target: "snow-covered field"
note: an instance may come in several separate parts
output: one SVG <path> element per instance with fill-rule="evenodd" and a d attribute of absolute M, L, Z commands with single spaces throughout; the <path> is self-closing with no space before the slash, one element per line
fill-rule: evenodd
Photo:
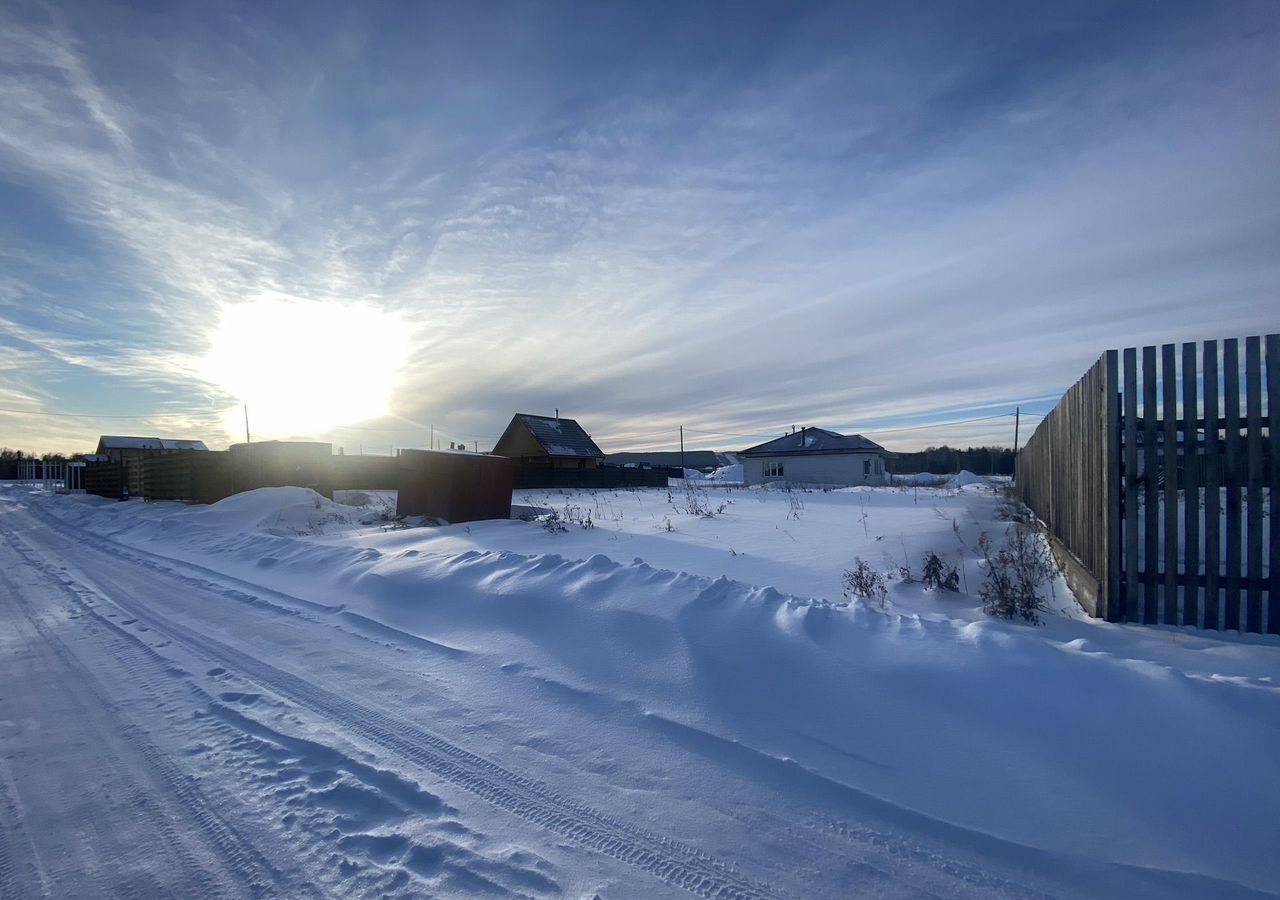
<path fill-rule="evenodd" d="M 757 897 L 1235 897 L 1279 892 L 1280 642 L 1268 637 L 1211 636 L 1184 629 L 1117 627 L 1083 618 L 1060 581 L 1043 627 L 997 622 L 980 613 L 977 536 L 1004 533 L 990 485 L 795 492 L 751 490 L 713 479 L 665 490 L 519 493 L 516 502 L 542 519 L 403 529 L 385 520 L 390 498 L 373 492 L 336 504 L 298 488 L 265 489 L 201 508 L 0 490 L 0 896 L 300 896 Z M 859 557 L 888 573 L 906 562 L 918 577 L 927 550 L 961 567 L 959 595 L 893 581 L 884 607 L 843 597 L 841 575 Z"/>

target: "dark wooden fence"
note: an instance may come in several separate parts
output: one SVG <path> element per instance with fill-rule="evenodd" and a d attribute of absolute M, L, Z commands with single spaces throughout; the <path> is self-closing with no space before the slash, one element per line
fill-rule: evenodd
<path fill-rule="evenodd" d="M 1017 460 L 1021 495 L 1061 545 L 1093 578 L 1097 592 L 1092 613 L 1113 620 L 1280 634 L 1280 599 L 1273 562 L 1280 551 L 1280 525 L 1272 500 L 1280 483 L 1280 334 L 1245 338 L 1243 360 L 1238 339 L 1134 348 L 1106 353 L 1041 424 Z"/>
<path fill-rule="evenodd" d="M 1118 567 L 1115 549 L 1119 526 L 1119 497 L 1117 481 L 1116 454 L 1119 414 L 1116 351 L 1107 351 L 1070 390 L 1038 427 L 1017 457 L 1017 483 L 1023 499 L 1070 554 L 1066 568 L 1067 577 L 1078 598 L 1092 615 L 1114 618 Z"/>
<path fill-rule="evenodd" d="M 400 459 L 392 456 L 350 456 L 336 455 L 329 458 L 330 474 L 329 480 L 333 490 L 396 490 L 399 486 Z"/>
<path fill-rule="evenodd" d="M 173 453 L 144 458 L 141 462 L 142 480 L 142 496 L 149 500 L 168 500 L 210 504 L 236 493 L 230 456 L 226 451 L 181 451 Z"/>
<path fill-rule="evenodd" d="M 123 461 L 99 461 L 88 463 L 84 469 L 84 486 L 86 493 L 118 500 L 126 498 L 126 475 Z"/>
<path fill-rule="evenodd" d="M 520 489 L 600 489 L 646 487 L 666 487 L 668 483 L 667 469 L 649 469 L 603 466 L 592 469 L 559 469 L 548 467 L 517 467 L 515 471 L 515 488 Z"/>

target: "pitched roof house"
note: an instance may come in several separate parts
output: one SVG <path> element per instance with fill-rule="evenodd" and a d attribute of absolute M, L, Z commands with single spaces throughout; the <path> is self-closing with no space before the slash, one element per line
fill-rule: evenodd
<path fill-rule="evenodd" d="M 843 435 L 821 428 L 807 427 L 743 451 L 739 454 L 744 465 L 744 478 L 746 485 L 781 482 L 850 486 L 855 485 L 879 485 L 887 482 L 884 464 L 885 457 L 891 455 L 881 446 L 860 435 Z"/>
<path fill-rule="evenodd" d="M 513 458 L 519 466 L 564 468 L 595 468 L 603 462 L 605 455 L 580 425 L 574 419 L 516 414 L 493 449 L 493 454 Z"/>
<path fill-rule="evenodd" d="M 201 440 L 130 436 L 101 435 L 95 454 L 117 461 L 128 458 L 156 455 L 184 450 L 208 451 L 206 446 Z"/>

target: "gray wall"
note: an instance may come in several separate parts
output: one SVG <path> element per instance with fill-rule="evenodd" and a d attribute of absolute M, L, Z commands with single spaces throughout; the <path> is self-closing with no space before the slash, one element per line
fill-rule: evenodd
<path fill-rule="evenodd" d="M 784 456 L 743 458 L 745 484 L 757 484 L 777 482 L 852 486 L 857 485 L 882 485 L 888 483 L 888 475 L 875 473 L 877 460 L 881 458 L 877 453 L 850 453 L 807 456 Z M 764 477 L 764 465 L 771 462 L 781 462 L 785 470 L 782 477 Z M 873 475 L 863 476 L 864 460 L 872 460 Z"/>

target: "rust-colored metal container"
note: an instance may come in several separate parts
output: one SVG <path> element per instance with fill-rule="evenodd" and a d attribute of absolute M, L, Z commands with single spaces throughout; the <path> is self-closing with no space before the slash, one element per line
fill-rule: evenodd
<path fill-rule="evenodd" d="M 461 451 L 404 450 L 400 454 L 400 470 L 397 507 L 397 514 L 403 516 L 425 516 L 442 519 L 450 523 L 510 518 L 515 466 L 509 458 Z"/>

